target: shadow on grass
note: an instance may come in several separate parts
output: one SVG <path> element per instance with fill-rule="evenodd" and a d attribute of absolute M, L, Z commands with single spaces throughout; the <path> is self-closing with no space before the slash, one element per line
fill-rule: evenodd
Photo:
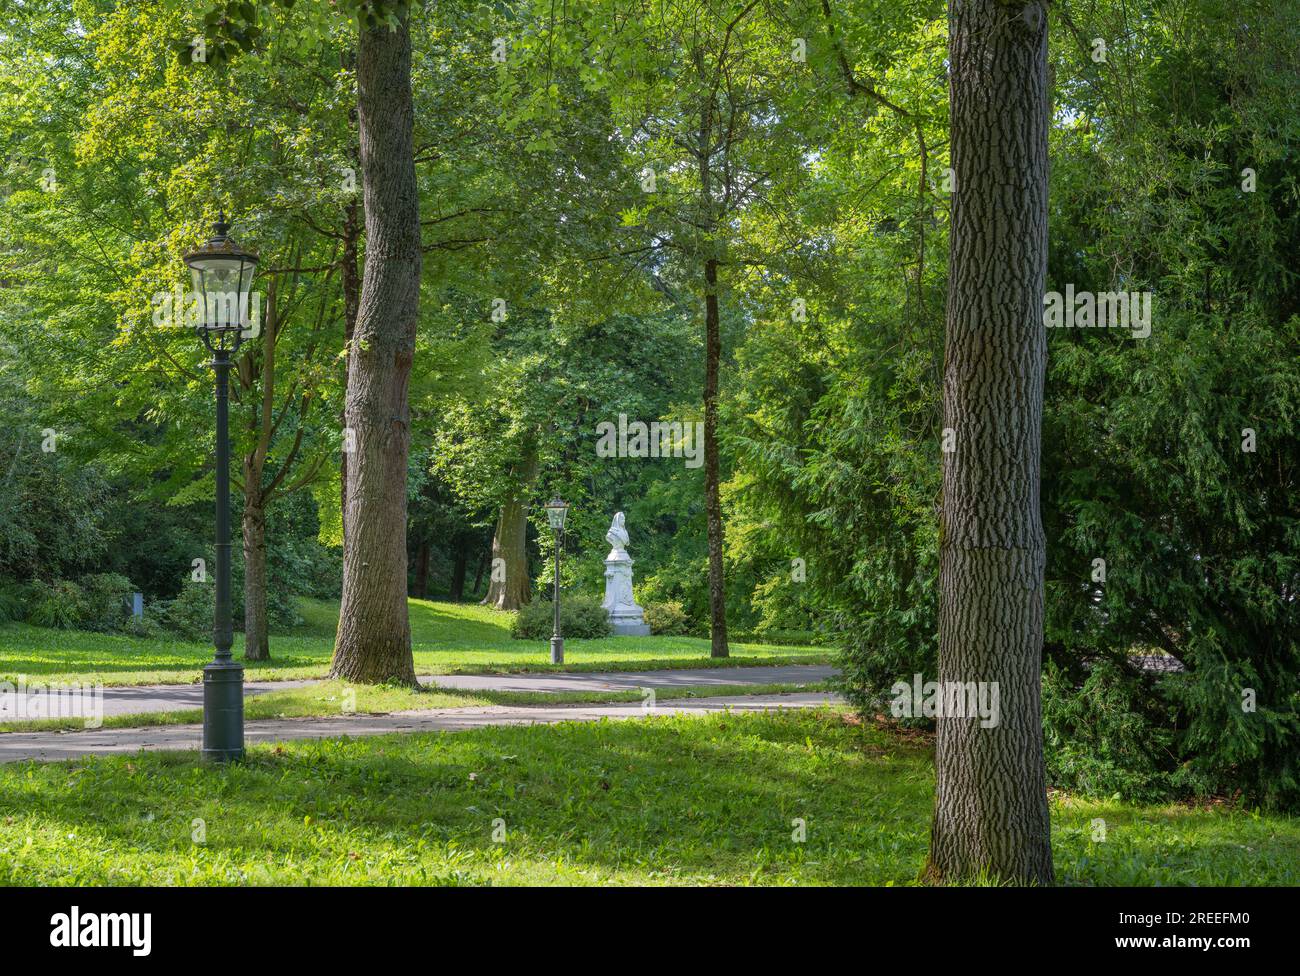
<path fill-rule="evenodd" d="M 470 732 L 297 742 L 253 749 L 247 763 L 227 770 L 202 767 L 193 754 L 159 753 L 52 764 L 0 766 L 0 884 L 489 884 L 493 883 L 906 884 L 913 882 L 925 856 L 934 782 L 928 748 L 826 714 L 788 713 L 483 729 Z M 1053 811 L 1057 875 L 1066 884 L 1295 884 L 1300 878 L 1300 825 L 1293 819 L 1175 807 L 1147 808 L 1076 800 Z M 1108 819 L 1108 839 L 1098 844 L 1089 834 L 1096 817 Z"/>
<path fill-rule="evenodd" d="M 0 869 L 0 880 L 23 883 L 640 883 L 907 883 L 924 855 L 931 781 L 922 756 L 860 747 L 874 734 L 806 716 L 756 715 L 481 730 L 459 734 L 295 743 L 254 750 L 245 765 L 227 770 L 205 769 L 189 754 L 154 754 L 51 765 L 28 764 L 0 769 L 0 803 L 14 823 L 0 822 L 2 845 L 23 855 Z M 205 844 L 191 841 L 195 819 L 205 824 Z M 792 838 L 800 820 L 806 825 L 806 840 Z"/>

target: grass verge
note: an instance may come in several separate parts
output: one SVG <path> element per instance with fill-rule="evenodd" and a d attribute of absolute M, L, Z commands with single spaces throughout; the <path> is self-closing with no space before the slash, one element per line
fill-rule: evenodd
<path fill-rule="evenodd" d="M 509 633 L 512 615 L 473 605 L 411 600 L 409 604 L 416 672 L 423 674 L 630 670 L 747 666 L 771 664 L 832 663 L 830 650 L 799 646 L 734 643 L 728 659 L 711 659 L 709 641 L 697 638 L 664 636 L 566 640 L 566 664 L 550 665 L 547 642 L 513 640 Z M 212 659 L 212 647 L 206 643 L 189 643 L 171 638 L 146 638 L 57 630 L 12 623 L 0 625 L 0 681 L 35 680 L 69 682 L 101 682 L 107 686 L 199 682 L 202 667 Z M 301 600 L 304 623 L 289 633 L 272 635 L 270 662 L 244 662 L 248 681 L 324 678 L 332 657 L 338 602 Z M 241 638 L 236 639 L 235 654 L 242 654 Z"/>
<path fill-rule="evenodd" d="M 829 712 L 789 712 L 481 729 L 468 732 L 307 741 L 252 748 L 247 763 L 227 769 L 204 768 L 193 753 L 158 753 L 0 767 L 0 883 L 32 885 L 469 884 L 837 884 L 913 884 L 925 856 L 934 785 L 930 749 Z M 1142 807 L 1057 796 L 1053 801 L 1053 841 L 1059 880 L 1066 884 L 1172 885 L 1300 883 L 1300 823 L 1231 808 Z M 1092 820 L 1107 823 L 1106 841 L 1094 842 Z M 802 820 L 807 838 L 793 839 Z"/>

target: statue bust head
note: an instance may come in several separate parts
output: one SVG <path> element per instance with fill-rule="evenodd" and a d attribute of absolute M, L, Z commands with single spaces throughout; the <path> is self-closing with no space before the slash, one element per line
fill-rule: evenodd
<path fill-rule="evenodd" d="M 625 554 L 626 548 L 629 538 L 625 525 L 624 513 L 617 512 L 606 535 L 606 539 L 613 547 L 610 555 Z"/>

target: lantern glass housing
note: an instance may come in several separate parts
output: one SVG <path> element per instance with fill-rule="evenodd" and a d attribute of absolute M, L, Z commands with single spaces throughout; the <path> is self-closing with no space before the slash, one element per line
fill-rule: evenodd
<path fill-rule="evenodd" d="M 557 496 L 545 505 L 549 526 L 556 531 L 563 529 L 569 505 Z"/>
<path fill-rule="evenodd" d="M 258 258 L 254 253 L 243 248 L 229 234 L 229 224 L 222 214 L 214 225 L 212 237 L 198 248 L 184 255 L 183 259 L 191 272 L 193 287 L 198 303 L 198 319 L 193 324 L 201 333 L 212 334 L 245 332 L 250 326 L 249 310 L 251 286 Z"/>

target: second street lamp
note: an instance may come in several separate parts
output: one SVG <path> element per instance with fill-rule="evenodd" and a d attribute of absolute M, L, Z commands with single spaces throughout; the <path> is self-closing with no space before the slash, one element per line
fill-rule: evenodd
<path fill-rule="evenodd" d="M 560 604 L 560 551 L 562 546 L 564 525 L 569 505 L 557 496 L 545 506 L 549 524 L 555 535 L 554 589 L 553 594 L 554 626 L 550 645 L 551 655 L 551 663 L 557 664 L 563 663 L 564 656 Z"/>
<path fill-rule="evenodd" d="M 257 258 L 229 237 L 229 225 L 221 214 L 207 243 L 182 256 L 191 273 L 198 304 L 198 320 L 193 323 L 212 357 L 216 395 L 216 516 L 216 564 L 214 628 L 215 657 L 203 670 L 203 760 L 214 762 L 238 761 L 244 757 L 243 712 L 243 666 L 232 660 L 231 570 L 228 403 L 228 382 L 231 360 L 250 327 L 249 305 L 250 289 Z"/>

